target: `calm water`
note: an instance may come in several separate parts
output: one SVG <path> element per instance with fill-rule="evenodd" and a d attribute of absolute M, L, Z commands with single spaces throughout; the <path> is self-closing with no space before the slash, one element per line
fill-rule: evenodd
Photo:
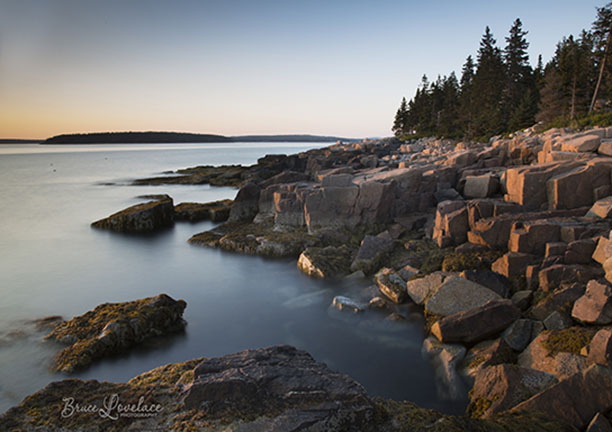
<path fill-rule="evenodd" d="M 368 291 L 370 283 L 331 283 L 308 278 L 298 271 L 294 260 L 268 260 L 191 246 L 186 241 L 192 234 L 212 228 L 212 223 L 177 223 L 174 228 L 151 236 L 127 236 L 90 229 L 91 222 L 138 202 L 137 195 L 167 192 L 176 202 L 190 201 L 204 202 L 235 197 L 236 189 L 204 186 L 127 186 L 130 179 L 156 175 L 164 171 L 203 164 L 250 164 L 268 153 L 294 153 L 324 144 L 234 144 L 122 145 L 68 146 L 0 145 L 0 294 L 0 413 L 21 401 L 26 395 L 63 376 L 50 374 L 46 368 L 59 347 L 41 343 L 41 336 L 28 321 L 53 314 L 69 318 L 83 313 L 101 303 L 124 301 L 165 293 L 188 302 L 184 317 L 189 322 L 185 333 L 138 348 L 127 355 L 100 362 L 76 377 L 120 382 L 157 366 L 202 356 L 211 357 L 246 349 L 286 343 L 308 351 L 318 360 L 359 380 L 371 394 L 407 400 L 452 413 L 461 412 L 465 402 L 440 401 L 436 394 L 431 366 L 421 358 L 422 330 L 419 320 L 396 323 L 385 320 L 385 315 L 374 310 L 357 315 L 328 308 L 335 294 L 358 298 Z"/>

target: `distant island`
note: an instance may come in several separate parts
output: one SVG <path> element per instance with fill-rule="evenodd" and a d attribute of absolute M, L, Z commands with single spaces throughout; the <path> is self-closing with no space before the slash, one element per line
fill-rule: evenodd
<path fill-rule="evenodd" d="M 9 139 L 0 139 L 0 144 L 37 144 L 41 143 L 42 140 L 38 139 L 13 139 L 7 138 Z"/>
<path fill-rule="evenodd" d="M 255 135 L 235 136 L 229 137 L 221 135 L 172 132 L 149 132 L 111 132 L 76 134 L 64 134 L 45 139 L 41 144 L 117 144 L 140 143 L 154 144 L 159 143 L 196 143 L 229 142 L 320 142 L 347 141 L 357 141 L 353 139 L 330 136 L 322 136 L 301 134 L 287 135 Z"/>

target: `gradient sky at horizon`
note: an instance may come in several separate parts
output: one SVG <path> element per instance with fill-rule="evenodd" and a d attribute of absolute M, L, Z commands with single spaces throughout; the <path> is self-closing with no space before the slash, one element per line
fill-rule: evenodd
<path fill-rule="evenodd" d="M 467 55 L 475 56 L 486 25 L 490 26 L 500 48 L 514 20 L 519 17 L 527 31 L 532 65 L 540 54 L 548 62 L 561 38 L 589 28 L 602 1 L 543 0 L 487 1 L 319 1 L 227 0 L 223 1 L 29 0 L 0 0 L 0 138 L 42 138 L 62 133 L 131 130 L 164 130 L 209 133 L 228 135 L 302 133 L 355 137 L 391 135 L 391 123 L 402 96 L 412 97 L 424 73 L 431 79 L 455 71 L 458 76 Z"/>

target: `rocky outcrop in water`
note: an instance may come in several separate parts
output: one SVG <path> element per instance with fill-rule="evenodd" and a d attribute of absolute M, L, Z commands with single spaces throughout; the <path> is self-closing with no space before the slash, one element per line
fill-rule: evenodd
<path fill-rule="evenodd" d="M 175 213 L 172 199 L 167 195 L 156 195 L 146 197 L 154 200 L 142 204 L 138 204 L 127 208 L 108 217 L 92 223 L 92 227 L 124 233 L 131 233 L 150 232 L 169 227 L 173 225 Z"/>
<path fill-rule="evenodd" d="M 59 324 L 46 336 L 45 340 L 54 341 L 67 346 L 55 356 L 51 369 L 60 372 L 69 373 L 85 368 L 95 361 L 111 355 L 124 352 L 131 347 L 152 338 L 165 334 L 183 330 L 186 324 L 182 317 L 186 304 L 183 300 L 175 300 L 163 293 L 157 296 L 129 302 L 119 303 L 106 303 L 98 306 L 85 314 Z"/>
<path fill-rule="evenodd" d="M 70 379 L 52 383 L 0 416 L 0 430 L 60 430 L 69 431 L 92 430 L 118 431 L 125 430 L 154 430 L 175 431 L 194 430 L 217 431 L 338 431 L 393 432 L 434 429 L 452 432 L 471 430 L 518 432 L 571 431 L 571 427 L 541 414 L 528 412 L 493 416 L 486 420 L 447 416 L 433 410 L 424 409 L 407 402 L 398 402 L 370 397 L 361 385 L 346 375 L 331 370 L 325 365 L 316 361 L 307 353 L 288 346 L 275 347 L 245 351 L 207 360 L 199 359 L 163 366 L 140 375 L 125 383 L 115 383 Z"/>

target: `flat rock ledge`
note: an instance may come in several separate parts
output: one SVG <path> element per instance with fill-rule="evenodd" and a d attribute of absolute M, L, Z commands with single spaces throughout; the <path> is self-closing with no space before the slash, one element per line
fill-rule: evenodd
<path fill-rule="evenodd" d="M 71 373 L 77 370 L 85 368 L 98 359 L 115 354 L 123 352 L 129 348 L 151 338 L 169 333 L 183 330 L 187 323 L 181 318 L 187 302 L 180 300 L 175 300 L 164 293 L 157 296 L 134 301 L 119 303 L 107 303 L 97 306 L 94 310 L 60 323 L 46 336 L 45 340 L 58 342 L 68 346 L 58 353 L 54 358 L 51 370 L 56 372 Z"/>
<path fill-rule="evenodd" d="M 121 431 L 125 430 L 178 431 L 192 430 L 209 431 L 408 431 L 434 430 L 456 432 L 468 430 L 489 431 L 569 431 L 573 429 L 536 412 L 525 411 L 509 414 L 495 415 L 486 420 L 444 415 L 436 411 L 420 408 L 413 403 L 371 398 L 359 383 L 346 375 L 332 371 L 325 364 L 317 362 L 307 353 L 288 346 L 276 346 L 267 348 L 250 350 L 211 359 L 199 359 L 163 366 L 140 375 L 125 383 L 115 383 L 69 379 L 52 383 L 0 416 L 0 430 L 40 431 L 45 430 L 80 431 Z"/>

